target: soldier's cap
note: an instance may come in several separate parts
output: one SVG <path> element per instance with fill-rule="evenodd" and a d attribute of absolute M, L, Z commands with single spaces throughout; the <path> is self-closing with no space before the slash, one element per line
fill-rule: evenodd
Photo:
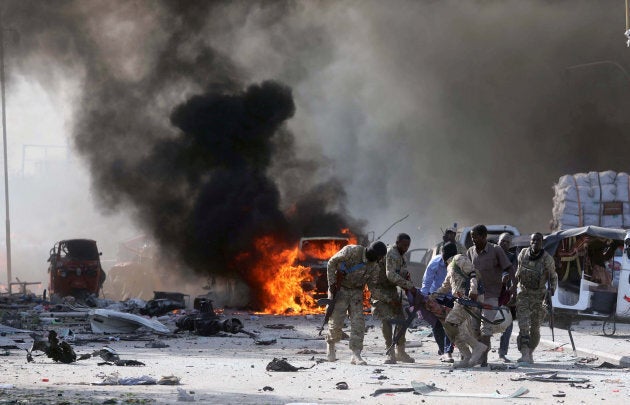
<path fill-rule="evenodd" d="M 505 240 L 506 242 L 511 243 L 512 241 L 512 236 L 510 233 L 506 232 L 505 232 L 501 234 L 498 239 L 498 243 L 500 243 Z"/>
<path fill-rule="evenodd" d="M 445 234 L 450 232 L 451 233 L 455 233 L 455 234 L 457 233 L 456 228 L 452 227 L 448 227 L 444 232 Z"/>
<path fill-rule="evenodd" d="M 445 262 L 449 259 L 456 255 L 458 253 L 456 244 L 452 242 L 449 242 L 445 243 L 442 249 L 442 258 Z"/>

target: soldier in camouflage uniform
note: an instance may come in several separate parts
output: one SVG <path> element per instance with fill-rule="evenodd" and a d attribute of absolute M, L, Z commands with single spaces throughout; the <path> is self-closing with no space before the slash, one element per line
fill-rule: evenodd
<path fill-rule="evenodd" d="M 470 313 L 466 311 L 465 307 L 457 302 L 455 302 L 453 307 L 446 317 L 443 326 L 450 340 L 455 343 L 462 356 L 462 360 L 454 363 L 455 368 L 471 367 L 480 363 L 483 355 L 487 349 L 486 345 L 478 341 L 474 338 L 474 334 L 471 323 L 471 317 Z M 436 292 L 436 294 L 447 294 L 449 293 L 458 298 L 467 297 L 476 302 L 478 296 L 478 280 L 471 261 L 466 255 L 458 254 L 448 260 L 448 270 L 447 275 L 442 285 Z"/>
<path fill-rule="evenodd" d="M 558 278 L 553 257 L 543 250 L 543 235 L 539 233 L 531 234 L 530 247 L 521 251 L 518 257 L 518 265 L 516 276 L 518 283 L 518 290 L 516 308 L 519 331 L 517 346 L 522 355 L 518 362 L 533 363 L 533 353 L 540 340 L 540 323 L 544 316 L 543 307 L 548 282 L 549 280 L 549 292 L 552 296 L 557 288 Z"/>
<path fill-rule="evenodd" d="M 340 341 L 342 337 L 342 329 L 346 315 L 349 315 L 351 330 L 349 342 L 349 347 L 353 354 L 351 364 L 368 364 L 361 358 L 365 329 L 365 318 L 363 312 L 363 290 L 368 281 L 374 279 L 375 275 L 379 270 L 378 263 L 387 254 L 387 248 L 383 242 L 374 242 L 368 247 L 357 245 L 347 245 L 329 259 L 327 267 L 327 275 L 329 287 L 329 298 L 336 294 L 336 304 L 329 320 L 329 329 L 326 336 L 328 361 L 336 361 L 335 343 Z"/>
<path fill-rule="evenodd" d="M 369 283 L 372 304 L 374 308 L 373 315 L 382 320 L 381 328 L 386 348 L 390 347 L 393 341 L 393 330 L 391 320 L 404 321 L 405 317 L 402 307 L 402 296 L 396 287 L 416 293 L 414 286 L 410 279 L 410 275 L 407 269 L 407 264 L 403 257 L 409 248 L 411 239 L 408 234 L 402 233 L 397 236 L 395 244 L 388 249 L 385 259 L 379 263 L 379 271 L 373 281 Z M 396 344 L 396 353 L 392 350 L 384 364 L 395 364 L 397 360 L 407 363 L 413 363 L 414 359 L 405 352 L 406 340 L 404 334 Z"/>

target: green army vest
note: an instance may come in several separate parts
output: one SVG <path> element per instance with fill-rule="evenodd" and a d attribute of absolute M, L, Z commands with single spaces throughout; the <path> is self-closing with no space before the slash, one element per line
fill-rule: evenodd
<path fill-rule="evenodd" d="M 523 287 L 529 290 L 536 290 L 540 289 L 544 271 L 544 261 L 542 256 L 536 261 L 530 259 L 529 251 L 526 251 L 523 256 L 520 265 L 519 280 Z"/>

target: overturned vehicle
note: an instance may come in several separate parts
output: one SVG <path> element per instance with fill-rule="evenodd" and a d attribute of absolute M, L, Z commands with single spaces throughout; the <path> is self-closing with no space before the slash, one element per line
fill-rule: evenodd
<path fill-rule="evenodd" d="M 48 261 L 49 284 L 48 288 L 51 301 L 55 301 L 67 296 L 72 296 L 78 300 L 83 302 L 90 297 L 97 297 L 106 277 L 100 261 L 100 253 L 94 240 L 84 239 L 71 239 L 57 242 L 51 249 Z"/>
<path fill-rule="evenodd" d="M 554 313 L 569 323 L 578 319 L 598 319 L 603 321 L 603 333 L 608 336 L 615 333 L 617 322 L 630 323 L 630 231 L 619 229 L 594 226 L 588 226 L 557 231 L 545 237 L 544 249 L 554 257 L 559 281 L 557 290 L 552 299 Z"/>

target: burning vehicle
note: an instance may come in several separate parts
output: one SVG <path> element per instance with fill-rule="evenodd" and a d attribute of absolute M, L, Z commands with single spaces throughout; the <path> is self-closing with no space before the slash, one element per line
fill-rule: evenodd
<path fill-rule="evenodd" d="M 57 242 L 50 250 L 48 271 L 50 275 L 49 284 L 49 291 L 51 300 L 59 299 L 66 296 L 72 296 L 82 302 L 91 295 L 98 297 L 99 291 L 106 278 L 105 273 L 101 266 L 100 258 L 101 254 L 98 250 L 96 241 L 87 239 L 70 239 Z"/>
<path fill-rule="evenodd" d="M 350 243 L 350 238 L 342 237 L 324 236 L 326 237 L 304 237 L 299 240 L 298 249 L 297 265 L 310 268 L 310 272 L 312 279 L 302 282 L 302 287 L 305 291 L 312 292 L 314 299 L 326 297 L 328 288 L 327 273 L 327 264 L 329 259 L 342 248 Z"/>

